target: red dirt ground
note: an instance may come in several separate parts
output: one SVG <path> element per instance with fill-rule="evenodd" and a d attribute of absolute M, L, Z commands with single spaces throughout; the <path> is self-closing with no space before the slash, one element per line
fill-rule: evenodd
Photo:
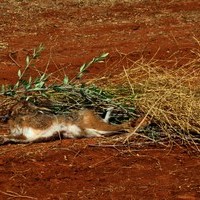
<path fill-rule="evenodd" d="M 121 66 L 116 64 L 121 53 L 128 54 L 133 61 L 141 57 L 150 58 L 155 55 L 155 59 L 170 59 L 172 54 L 176 57 L 184 56 L 189 57 L 194 56 L 191 50 L 199 47 L 195 39 L 200 40 L 200 0 L 177 0 L 171 1 L 161 0 L 154 1 L 136 0 L 131 3 L 114 3 L 96 4 L 82 3 L 77 1 L 45 0 L 41 1 L 15 0 L 1 0 L 0 5 L 0 84 L 16 82 L 18 68 L 24 65 L 25 56 L 42 42 L 46 49 L 36 63 L 43 71 L 48 65 L 48 71 L 52 72 L 60 70 L 70 74 L 75 74 L 83 63 L 103 52 L 110 52 L 110 58 L 106 66 L 96 65 L 90 70 L 89 76 L 93 78 L 114 66 L 120 70 Z M 97 140 L 80 139 L 82 140 L 69 140 L 27 145 L 12 145 L 0 147 L 0 199 L 92 199 L 122 199 L 126 200 L 153 199 L 176 199 L 193 200 L 200 199 L 200 159 L 196 156 L 188 155 L 184 149 L 176 148 L 162 148 L 155 146 L 151 147 L 145 146 L 112 148 L 104 147 L 93 147 L 89 144 L 96 144 Z M 2 129 L 1 133 L 7 131 Z"/>

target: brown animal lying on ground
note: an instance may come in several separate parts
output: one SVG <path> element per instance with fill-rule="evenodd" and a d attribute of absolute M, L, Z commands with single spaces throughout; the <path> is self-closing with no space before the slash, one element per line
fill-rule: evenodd
<path fill-rule="evenodd" d="M 60 115 L 46 114 L 35 112 L 23 114 L 19 114 L 15 111 L 19 108 L 15 108 L 14 113 L 16 114 L 10 118 L 8 122 L 10 129 L 10 134 L 8 135 L 0 136 L 0 144 L 13 143 L 21 143 L 40 142 L 49 140 L 55 138 L 84 138 L 108 136 L 121 133 L 126 131 L 129 127 L 129 123 L 124 123 L 119 125 L 115 125 L 109 124 L 109 120 L 112 109 L 108 109 L 107 113 L 104 119 L 100 118 L 94 111 L 86 109 L 79 111 L 75 113 L 71 117 L 64 115 Z"/>
<path fill-rule="evenodd" d="M 10 118 L 8 122 L 10 129 L 10 134 L 6 135 L 0 136 L 0 144 L 15 143 L 22 143 L 41 142 L 48 141 L 52 139 L 73 138 L 82 138 L 101 137 L 130 132 L 130 130 L 147 127 L 151 122 L 148 118 L 141 117 L 137 119 L 117 125 L 113 125 L 109 123 L 109 119 L 113 108 L 109 108 L 104 119 L 97 115 L 94 111 L 86 109 L 81 110 L 73 113 L 71 116 L 63 115 L 44 114 L 44 112 L 38 112 L 38 108 L 32 104 L 25 102 L 20 102 L 11 109 Z M 47 108 L 40 108 L 40 110 L 47 111 Z"/>

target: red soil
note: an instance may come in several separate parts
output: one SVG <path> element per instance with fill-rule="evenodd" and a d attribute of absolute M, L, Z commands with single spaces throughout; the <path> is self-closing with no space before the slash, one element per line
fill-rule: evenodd
<path fill-rule="evenodd" d="M 68 1 L 52 1 L 48 0 L 40 1 L 31 1 L 22 0 L 18 1 L 8 0 L 2 0 L 0 4 L 0 83 L 12 83 L 16 81 L 19 66 L 23 66 L 25 57 L 34 48 L 43 43 L 46 49 L 36 63 L 40 71 L 48 67 L 50 73 L 62 68 L 61 73 L 56 72 L 59 77 L 64 72 L 71 75 L 75 74 L 83 63 L 103 52 L 110 52 L 110 58 L 106 65 L 95 65 L 90 71 L 89 77 L 94 77 L 113 67 L 122 71 L 121 65 L 117 65 L 120 53 L 128 54 L 133 61 L 141 57 L 150 58 L 155 55 L 156 59 L 170 59 L 172 54 L 176 57 L 184 56 L 188 57 L 195 56 L 190 50 L 198 48 L 198 44 L 194 38 L 200 39 L 200 0 L 174 1 L 133 1 L 133 3 L 97 4 L 85 5 Z M 184 149 L 163 149 L 156 147 L 133 147 L 129 148 L 123 147 L 117 148 L 91 147 L 97 140 L 81 139 L 83 140 L 69 140 L 27 145 L 12 145 L 0 147 L 0 199 L 59 199 L 151 199 L 184 199 L 191 200 L 200 198 L 200 159 L 187 154 Z"/>

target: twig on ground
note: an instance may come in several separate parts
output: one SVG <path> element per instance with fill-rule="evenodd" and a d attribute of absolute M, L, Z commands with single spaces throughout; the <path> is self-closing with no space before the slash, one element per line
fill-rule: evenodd
<path fill-rule="evenodd" d="M 37 200 L 38 198 L 33 197 L 25 195 L 21 195 L 15 192 L 11 191 L 3 192 L 5 191 L 0 190 L 0 194 L 1 193 L 5 195 L 10 197 L 11 198 L 22 198 L 29 199 L 33 199 Z"/>

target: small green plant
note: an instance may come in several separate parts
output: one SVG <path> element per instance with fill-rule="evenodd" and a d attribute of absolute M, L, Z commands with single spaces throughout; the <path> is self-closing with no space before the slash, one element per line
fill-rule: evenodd
<path fill-rule="evenodd" d="M 26 57 L 24 70 L 22 72 L 19 68 L 18 73 L 18 80 L 16 84 L 14 85 L 14 89 L 18 89 L 22 84 L 25 88 L 25 89 L 29 89 L 30 88 L 32 83 L 32 80 L 31 75 L 28 80 L 27 82 L 25 79 L 26 73 L 28 69 L 32 66 L 34 66 L 34 65 L 33 61 L 40 57 L 41 53 L 45 48 L 44 48 L 43 44 L 40 44 L 36 49 L 35 47 L 31 56 L 27 55 Z M 36 87 L 39 86 L 41 87 L 41 84 L 38 85 L 38 80 L 40 80 L 40 82 L 44 82 L 46 79 L 45 80 L 46 75 L 44 74 L 38 79 L 37 77 L 35 81 Z"/>
<path fill-rule="evenodd" d="M 27 92 L 31 92 L 36 91 L 45 93 L 48 89 L 52 89 L 53 88 L 57 90 L 62 90 L 62 88 L 68 85 L 73 83 L 74 80 L 82 78 L 85 73 L 86 73 L 88 68 L 93 65 L 93 64 L 102 62 L 106 59 L 109 54 L 108 53 L 104 53 L 99 56 L 94 58 L 90 61 L 88 63 L 84 63 L 80 68 L 78 73 L 76 77 L 71 80 L 70 80 L 68 76 L 65 75 L 64 77 L 61 85 L 57 85 L 47 86 L 47 84 L 48 78 L 52 75 L 44 73 L 40 76 L 35 78 L 30 77 L 32 76 L 27 77 L 27 72 L 30 68 L 34 66 L 34 61 L 40 57 L 42 51 L 45 49 L 43 44 L 41 44 L 36 48 L 34 48 L 32 55 L 27 55 L 25 61 L 25 66 L 23 70 L 19 69 L 17 75 L 18 75 L 18 79 L 15 85 L 2 85 L 1 88 L 1 94 L 10 96 L 14 96 L 17 93 Z"/>
<path fill-rule="evenodd" d="M 86 63 L 83 64 L 80 68 L 80 70 L 77 76 L 77 78 L 81 78 L 84 74 L 85 73 L 86 73 L 88 68 L 95 63 L 100 63 L 104 61 L 107 57 L 109 54 L 110 53 L 104 53 L 102 54 L 98 57 L 93 58 L 90 62 Z"/>
<path fill-rule="evenodd" d="M 19 69 L 17 73 L 18 77 L 16 84 L 12 85 L 2 85 L 1 88 L 1 95 L 14 96 L 17 92 L 21 92 L 22 87 L 25 91 L 32 90 L 38 90 L 38 89 L 43 87 L 47 78 L 47 77 L 44 73 L 41 77 L 34 79 L 36 80 L 32 80 L 32 77 L 27 77 L 27 72 L 29 69 L 29 68 L 34 66 L 34 61 L 38 58 L 40 57 L 41 53 L 44 49 L 44 48 L 43 44 L 41 44 L 36 48 L 34 49 L 32 54 L 31 56 L 29 55 L 26 56 L 25 65 L 23 70 Z"/>
<path fill-rule="evenodd" d="M 108 107 L 115 107 L 115 113 L 123 113 L 117 117 L 117 114 L 114 120 L 116 122 L 133 117 L 133 110 L 134 112 L 133 103 L 127 106 L 126 103 L 131 100 L 127 98 L 125 104 L 125 98 L 117 98 L 115 94 L 110 91 L 107 91 L 93 84 L 83 84 L 79 81 L 93 64 L 103 62 L 108 57 L 109 53 L 103 53 L 97 57 L 96 57 L 80 66 L 79 71 L 75 77 L 70 79 L 66 74 L 61 82 L 62 83 L 49 84 L 53 78 L 50 74 L 44 73 L 34 78 L 27 73 L 30 68 L 32 67 L 36 68 L 35 63 L 36 59 L 40 57 L 42 52 L 45 48 L 41 43 L 37 48 L 33 49 L 32 55 L 26 55 L 25 64 L 23 70 L 19 69 L 17 74 L 18 78 L 16 84 L 12 85 L 2 85 L 0 95 L 20 100 L 21 99 L 32 102 L 39 105 L 42 105 L 42 102 L 48 102 L 44 106 L 49 108 L 52 112 L 57 113 L 67 113 L 73 110 L 79 109 L 85 107 L 94 109 L 101 114 Z"/>

